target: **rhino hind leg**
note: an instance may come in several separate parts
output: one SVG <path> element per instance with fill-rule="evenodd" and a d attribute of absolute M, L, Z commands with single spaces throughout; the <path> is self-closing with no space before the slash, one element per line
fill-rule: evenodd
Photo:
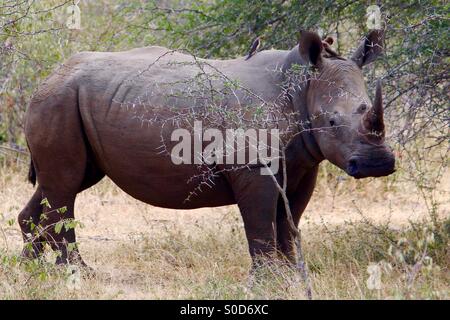
<path fill-rule="evenodd" d="M 76 246 L 74 206 L 76 196 L 79 192 L 93 184 L 101 178 L 101 174 L 97 174 L 97 178 L 93 178 L 91 164 L 88 158 L 88 146 L 84 135 L 75 92 L 71 90 L 61 91 L 58 97 L 64 97 L 64 99 L 48 99 L 32 101 L 28 110 L 25 131 L 37 179 L 39 194 L 35 196 L 32 204 L 36 206 L 38 198 L 46 200 L 42 207 L 39 223 L 39 233 L 53 249 L 58 252 L 57 264 L 72 263 L 85 265 Z"/>
<path fill-rule="evenodd" d="M 58 234 L 55 230 L 56 225 L 63 219 L 74 219 L 73 210 L 75 197 L 62 198 L 58 195 L 54 196 L 47 192 L 47 196 L 44 195 L 39 185 L 36 191 L 26 206 L 20 213 L 18 219 L 22 233 L 24 244 L 21 256 L 25 259 L 33 259 L 41 257 L 44 251 L 44 244 L 49 243 L 52 249 L 59 252 L 56 262 L 57 264 L 70 263 L 78 264 L 84 266 L 86 265 L 80 255 L 77 248 L 69 244 L 75 244 L 75 230 L 70 230 L 66 232 L 63 227 Z M 40 204 L 45 197 L 48 201 L 48 205 L 44 205 Z M 63 214 L 63 210 L 57 210 L 64 207 L 68 210 Z M 63 217 L 58 216 L 59 211 Z"/>
<path fill-rule="evenodd" d="M 40 216 L 42 212 L 42 207 L 41 203 L 42 199 L 42 190 L 38 187 L 32 197 L 29 201 L 25 207 L 19 214 L 18 218 L 18 222 L 22 232 L 22 236 L 25 244 L 22 253 L 22 257 L 28 259 L 32 259 L 37 258 L 41 256 L 43 252 L 43 242 L 46 240 L 38 234 L 36 228 L 39 224 L 40 220 Z"/>
<path fill-rule="evenodd" d="M 62 159 L 59 157 L 45 157 L 46 162 L 42 161 L 38 165 L 37 174 L 39 185 L 42 189 L 42 195 L 46 200 L 43 206 L 43 215 L 40 221 L 40 226 L 42 234 L 46 241 L 58 255 L 56 262 L 58 264 L 76 264 L 86 266 L 79 253 L 76 244 L 76 237 L 75 233 L 76 223 L 70 223 L 75 221 L 74 207 L 76 195 L 83 189 L 94 183 L 90 178 L 85 178 L 86 170 L 86 154 L 84 150 L 84 146 L 74 145 L 73 149 L 79 149 L 79 153 L 75 156 L 73 155 L 68 159 Z M 58 149 L 63 145 L 61 144 L 54 148 Z M 66 154 L 64 151 L 57 151 Z"/>
<path fill-rule="evenodd" d="M 50 232 L 48 230 L 42 231 L 45 224 L 49 230 L 49 224 L 41 220 L 42 214 L 54 216 L 54 210 L 46 210 L 41 203 L 45 197 L 42 188 L 38 185 L 37 189 L 23 210 L 19 214 L 18 219 L 19 225 L 21 229 L 24 242 L 24 247 L 22 251 L 21 257 L 27 259 L 33 259 L 38 258 L 44 253 L 44 244 L 48 241 L 43 234 Z M 88 161 L 83 180 L 78 192 L 80 192 L 96 184 L 104 177 L 104 173 L 92 162 Z M 78 252 L 78 250 L 70 255 L 66 254 L 67 262 L 77 262 L 85 265 Z M 66 219 L 68 215 L 73 218 L 73 205 L 67 206 L 75 201 L 69 198 L 68 201 L 60 204 L 66 203 L 63 207 L 69 208 L 69 215 L 64 214 Z M 62 263 L 65 259 L 63 253 L 57 262 Z M 70 241 L 71 238 L 75 239 L 74 235 L 70 235 L 67 239 Z M 56 239 L 54 235 L 51 239 Z M 58 248 L 54 246 L 54 249 L 58 250 Z M 53 203 L 55 206 L 59 203 Z M 54 197 L 52 194 L 52 201 Z M 54 208 L 49 202 L 50 206 Z"/>
<path fill-rule="evenodd" d="M 43 229 L 43 235 L 54 251 L 58 253 L 56 264 L 76 264 L 84 266 L 86 265 L 82 259 L 76 246 L 75 228 L 69 227 L 67 230 L 63 221 L 73 221 L 74 217 L 74 212 L 75 194 L 62 194 L 54 190 L 45 192 L 49 205 L 52 207 L 44 206 L 44 213 L 47 217 L 40 222 Z M 60 208 L 65 208 L 64 210 L 60 210 Z M 62 224 L 62 227 L 57 226 Z"/>

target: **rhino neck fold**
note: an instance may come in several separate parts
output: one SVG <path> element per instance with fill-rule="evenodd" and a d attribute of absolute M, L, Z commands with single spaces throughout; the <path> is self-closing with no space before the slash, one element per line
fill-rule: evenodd
<path fill-rule="evenodd" d="M 313 159 L 315 160 L 317 164 L 325 159 L 316 140 L 314 136 L 311 122 L 307 104 L 307 93 L 309 89 L 309 79 L 306 85 L 301 89 L 299 94 L 300 98 L 300 121 L 304 127 L 302 128 L 301 135 L 305 148 Z"/>
<path fill-rule="evenodd" d="M 308 154 L 310 159 L 310 163 L 314 165 L 316 165 L 320 163 L 320 162 L 324 160 L 324 157 L 319 147 L 311 130 L 306 130 L 301 133 L 302 142 L 303 142 L 305 150 Z"/>
<path fill-rule="evenodd" d="M 284 61 L 282 71 L 286 76 L 285 80 L 289 88 L 293 88 L 288 94 L 288 99 L 286 99 L 288 105 L 287 108 L 299 114 L 299 137 L 294 137 L 293 145 L 303 151 L 295 157 L 302 161 L 302 166 L 311 167 L 315 166 L 322 161 L 324 157 L 316 140 L 312 131 L 310 118 L 307 105 L 307 93 L 309 86 L 309 79 L 305 82 L 291 84 L 295 80 L 289 79 L 288 73 L 290 68 L 295 64 L 302 65 L 307 65 L 300 56 L 298 46 L 297 44 L 288 54 Z"/>
<path fill-rule="evenodd" d="M 294 146 L 291 158 L 301 162 L 300 165 L 306 168 L 310 168 L 315 166 L 325 159 L 315 138 L 313 132 L 306 102 L 306 95 L 308 88 L 308 83 L 300 89 L 290 94 L 288 101 L 289 106 L 286 107 L 298 113 L 298 129 L 297 133 L 288 144 Z"/>
<path fill-rule="evenodd" d="M 311 133 L 307 131 L 303 131 L 294 136 L 289 143 L 287 149 L 286 154 L 288 166 L 291 172 L 295 172 L 297 170 L 294 168 L 300 168 L 308 170 L 317 166 L 324 158 L 316 142 L 314 137 Z"/>

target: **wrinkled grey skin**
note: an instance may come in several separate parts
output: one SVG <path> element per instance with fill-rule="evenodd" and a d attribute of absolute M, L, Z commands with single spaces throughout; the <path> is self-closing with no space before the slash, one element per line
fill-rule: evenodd
<path fill-rule="evenodd" d="M 214 178 L 214 188 L 206 188 L 186 202 L 186 196 L 196 187 L 196 180 L 188 180 L 199 173 L 196 165 L 174 165 L 166 154 L 159 152 L 162 137 L 170 142 L 170 133 L 177 127 L 167 122 L 162 130 L 160 122 L 143 121 L 184 107 L 203 108 L 202 102 L 195 98 L 170 96 L 170 92 L 185 92 L 185 87 L 199 72 L 198 61 L 207 63 L 206 69 L 219 71 L 267 101 L 276 101 L 281 96 L 281 84 L 285 79 L 285 73 L 293 64 L 310 65 L 319 73 L 301 92 L 293 91 L 282 107 L 290 107 L 312 122 L 312 130 L 298 134 L 290 141 L 286 152 L 288 177 L 287 192 L 296 225 L 312 194 L 320 161 L 327 159 L 357 178 L 388 175 L 394 171 L 394 158 L 389 148 L 385 146 L 380 87 L 378 93 L 378 107 L 373 107 L 366 91 L 361 68 L 381 53 L 382 32 L 372 32 L 348 60 L 327 55 L 319 38 L 315 33 L 303 32 L 298 46 L 289 51 L 277 50 L 261 51 L 246 62 L 243 57 L 231 60 L 204 60 L 159 47 L 150 47 L 115 53 L 85 52 L 74 55 L 42 84 L 34 95 L 26 115 L 25 133 L 32 157 L 30 180 L 37 178 L 37 190 L 19 217 L 19 222 L 26 242 L 32 241 L 34 247 L 24 249 L 24 256 L 35 257 L 42 253 L 41 241 L 47 240 L 55 250 L 62 251 L 57 263 L 83 263 L 77 250 L 67 251 L 67 243 L 76 242 L 74 230 L 62 230 L 58 235 L 51 226 L 63 217 L 54 209 L 67 206 L 64 218 L 74 218 L 74 198 L 81 191 L 97 183 L 106 175 L 128 194 L 151 205 L 168 208 L 187 209 L 237 204 L 241 212 L 252 258 L 256 261 L 259 255 L 268 255 L 277 250 L 291 261 L 295 260 L 291 238 L 279 193 L 270 176 L 261 175 L 259 168 L 221 172 Z M 221 105 L 239 107 L 247 102 L 243 93 L 238 91 L 237 96 L 226 96 Z M 29 220 L 48 229 L 39 239 L 32 238 Z M 145 118 L 138 119 L 139 112 L 139 99 L 145 99 Z M 53 208 L 42 207 L 40 203 L 45 196 Z M 350 95 L 335 94 L 336 87 L 344 88 Z M 213 86 L 223 87 L 221 80 L 213 79 Z M 38 220 L 43 209 L 47 214 L 47 219 Z M 332 81 L 335 85 L 329 86 L 326 81 Z M 332 130 L 316 130 L 325 127 Z"/>

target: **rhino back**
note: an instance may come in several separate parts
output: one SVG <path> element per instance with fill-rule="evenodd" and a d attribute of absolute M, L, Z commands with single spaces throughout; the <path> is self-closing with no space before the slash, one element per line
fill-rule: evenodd
<path fill-rule="evenodd" d="M 236 92 L 249 91 L 269 101 L 275 99 L 280 91 L 279 85 L 282 75 L 280 71 L 283 62 L 288 52 L 279 50 L 272 50 L 261 52 L 248 61 L 243 58 L 228 60 L 206 60 L 161 47 L 146 47 L 123 52 L 108 53 L 92 52 L 82 53 L 75 57 L 76 60 L 82 60 L 75 69 L 80 72 L 80 76 L 77 80 L 81 86 L 86 82 L 91 88 L 90 93 L 95 95 L 104 94 L 104 97 L 120 103 L 141 102 L 145 101 L 157 105 L 163 100 L 165 105 L 176 107 L 196 106 L 196 102 L 193 98 L 195 88 L 199 98 L 202 93 L 208 95 L 208 90 L 213 88 L 219 90 L 228 82 L 236 85 Z M 128 92 L 126 96 L 118 94 L 121 89 Z M 200 88 L 206 90 L 201 93 Z M 173 98 L 177 95 L 177 99 Z"/>

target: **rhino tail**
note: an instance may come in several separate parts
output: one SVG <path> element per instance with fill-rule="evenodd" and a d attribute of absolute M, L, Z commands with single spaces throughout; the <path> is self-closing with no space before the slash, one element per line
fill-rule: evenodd
<path fill-rule="evenodd" d="M 36 172 L 34 164 L 32 159 L 30 159 L 30 163 L 28 175 L 28 180 L 34 187 L 36 183 Z"/>

